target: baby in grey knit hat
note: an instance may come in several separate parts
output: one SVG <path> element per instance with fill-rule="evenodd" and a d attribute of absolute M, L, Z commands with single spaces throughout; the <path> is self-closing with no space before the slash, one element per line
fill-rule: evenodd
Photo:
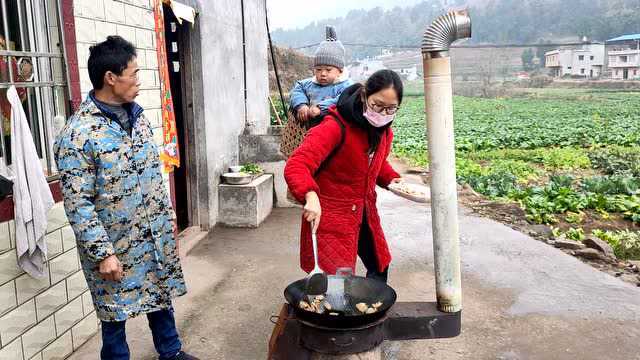
<path fill-rule="evenodd" d="M 326 26 L 326 39 L 318 47 L 315 53 L 314 60 L 313 77 L 298 81 L 290 92 L 290 107 L 298 120 L 302 122 L 310 122 L 309 126 L 313 126 L 321 121 L 322 117 L 327 114 L 329 107 L 335 104 L 342 91 L 353 84 L 352 80 L 342 77 L 345 64 L 345 48 L 337 38 L 335 29 L 330 26 Z"/>

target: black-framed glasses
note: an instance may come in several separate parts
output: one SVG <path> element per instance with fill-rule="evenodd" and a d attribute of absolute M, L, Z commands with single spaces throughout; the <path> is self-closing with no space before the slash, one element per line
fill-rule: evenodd
<path fill-rule="evenodd" d="M 383 113 L 383 112 L 387 115 L 391 115 L 395 114 L 398 110 L 399 106 L 395 105 L 389 106 L 383 106 L 376 104 L 368 104 L 369 107 L 375 112 L 379 113 Z"/>

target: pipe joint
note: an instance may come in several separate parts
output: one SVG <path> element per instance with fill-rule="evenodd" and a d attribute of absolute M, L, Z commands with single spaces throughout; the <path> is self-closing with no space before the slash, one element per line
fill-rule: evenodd
<path fill-rule="evenodd" d="M 448 57 L 448 52 L 452 43 L 458 40 L 471 37 L 471 21 L 468 10 L 460 10 L 452 11 L 435 19 L 427 29 L 424 34 L 422 45 L 422 53 L 429 58 Z"/>

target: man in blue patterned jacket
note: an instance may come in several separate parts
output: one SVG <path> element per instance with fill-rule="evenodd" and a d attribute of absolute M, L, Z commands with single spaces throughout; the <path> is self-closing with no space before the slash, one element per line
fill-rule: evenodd
<path fill-rule="evenodd" d="M 162 178 L 158 150 L 153 141 L 151 127 L 140 106 L 134 102 L 140 88 L 135 47 L 119 36 L 110 36 L 103 42 L 91 47 L 88 63 L 89 76 L 94 88 L 75 114 L 70 117 L 55 141 L 55 156 L 61 179 L 65 210 L 75 234 L 83 269 L 99 318 L 102 322 L 102 345 L 101 360 L 128 360 L 130 356 L 125 334 L 125 322 L 129 318 L 146 313 L 155 345 L 161 360 L 178 360 L 197 359 L 182 351 L 173 313 L 172 298 L 186 294 L 186 288 L 176 248 L 173 227 L 174 214 Z"/>

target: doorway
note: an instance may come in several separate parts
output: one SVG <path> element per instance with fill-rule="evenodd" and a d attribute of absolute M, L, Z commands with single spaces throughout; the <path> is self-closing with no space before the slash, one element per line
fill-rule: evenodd
<path fill-rule="evenodd" d="M 185 77 L 189 68 L 183 65 L 188 57 L 188 46 L 184 44 L 188 38 L 188 25 L 179 23 L 169 6 L 163 3 L 163 8 L 165 27 L 165 38 L 170 85 L 175 117 L 180 159 L 180 167 L 175 168 L 170 175 L 171 195 L 172 204 L 176 213 L 178 229 L 179 233 L 193 225 L 193 219 L 191 199 L 191 191 L 188 179 L 190 166 L 187 155 L 191 145 L 187 140 L 188 118 L 185 106 Z"/>

